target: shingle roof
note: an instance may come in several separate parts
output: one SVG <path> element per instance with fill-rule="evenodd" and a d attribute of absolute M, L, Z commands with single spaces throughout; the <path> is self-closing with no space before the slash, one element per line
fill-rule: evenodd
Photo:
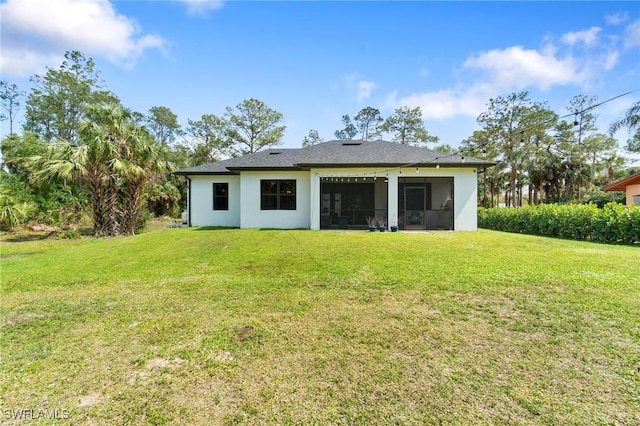
<path fill-rule="evenodd" d="M 292 169 L 297 170 L 307 170 L 311 168 L 332 167 L 366 167 L 433 166 L 437 164 L 444 167 L 488 167 L 494 165 L 494 162 L 456 155 L 452 155 L 438 151 L 391 142 L 381 140 L 368 142 L 353 140 L 335 140 L 297 149 L 271 149 L 238 157 L 198 166 L 177 171 L 176 174 L 185 175 L 208 174 L 235 174 L 242 170 Z"/>

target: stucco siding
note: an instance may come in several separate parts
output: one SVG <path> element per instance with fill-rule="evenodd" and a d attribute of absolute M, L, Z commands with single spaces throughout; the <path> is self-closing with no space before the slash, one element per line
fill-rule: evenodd
<path fill-rule="evenodd" d="M 626 205 L 634 205 L 634 196 L 640 196 L 640 184 L 636 184 L 632 185 L 628 185 L 626 188 Z"/>
<path fill-rule="evenodd" d="M 197 175 L 191 176 L 190 225 L 197 226 L 225 226 L 245 228 L 320 229 L 320 178 L 324 176 L 357 176 L 362 177 L 365 172 L 371 179 L 374 169 L 317 169 L 310 171 L 245 171 L 239 176 Z M 454 230 L 467 231 L 477 231 L 477 174 L 471 169 L 458 169 L 444 168 L 438 169 L 424 168 L 410 175 L 417 177 L 442 177 L 453 178 L 453 212 Z M 261 210 L 261 180 L 290 180 L 296 180 L 296 210 Z M 398 178 L 404 176 L 396 170 L 389 171 L 388 185 L 384 182 L 386 173 L 376 179 L 376 209 L 387 210 L 389 220 L 398 214 Z M 213 183 L 229 183 L 229 210 L 213 210 Z M 434 192 L 432 200 L 433 208 L 440 208 L 450 193 L 450 189 L 448 185 Z M 637 185 L 636 193 L 640 193 L 640 185 Z"/>
<path fill-rule="evenodd" d="M 240 227 L 240 207 L 241 201 L 240 180 L 240 176 L 190 176 L 191 180 L 191 199 L 189 200 L 191 220 L 190 226 L 217 226 Z M 213 183 L 228 183 L 229 187 L 228 210 L 213 210 Z"/>
<path fill-rule="evenodd" d="M 476 173 L 470 170 L 458 171 L 451 172 L 454 178 L 454 230 L 461 231 L 477 231 L 477 177 Z"/>
<path fill-rule="evenodd" d="M 310 228 L 310 172 L 266 171 L 248 171 L 241 174 L 240 185 L 240 191 L 242 195 L 242 208 L 240 214 L 240 228 L 274 228 L 283 229 Z M 261 210 L 261 195 L 260 180 L 269 180 L 296 179 L 296 210 Z"/>

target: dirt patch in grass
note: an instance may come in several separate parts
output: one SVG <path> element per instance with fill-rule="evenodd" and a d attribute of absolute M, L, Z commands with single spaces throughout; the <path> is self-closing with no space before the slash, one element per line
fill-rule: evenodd
<path fill-rule="evenodd" d="M 177 368 L 181 366 L 184 360 L 180 358 L 173 359 L 175 360 L 170 360 L 162 358 L 153 358 L 146 363 L 146 368 L 150 370 L 155 370 L 169 368 Z"/>
<path fill-rule="evenodd" d="M 237 334 L 237 340 L 239 344 L 243 343 L 250 338 L 254 330 L 254 326 L 244 326 L 240 328 L 238 328 L 235 330 Z"/>
<path fill-rule="evenodd" d="M 100 394 L 96 393 L 91 393 L 85 396 L 84 396 L 79 399 L 79 407 L 90 407 L 100 403 L 103 401 L 103 397 Z"/>

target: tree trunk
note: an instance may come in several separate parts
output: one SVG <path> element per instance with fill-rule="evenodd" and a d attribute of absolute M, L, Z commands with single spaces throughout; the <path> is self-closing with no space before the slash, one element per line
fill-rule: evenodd
<path fill-rule="evenodd" d="M 483 194 L 482 203 L 483 207 L 487 208 L 487 185 L 486 168 L 485 171 L 483 174 Z"/>
<path fill-rule="evenodd" d="M 128 235 L 134 235 L 139 229 L 141 223 L 142 213 L 142 197 L 144 186 L 144 180 L 139 180 L 130 184 L 123 193 L 123 201 L 121 210 L 120 227 L 121 233 Z"/>
<path fill-rule="evenodd" d="M 104 232 L 104 221 L 103 204 L 102 189 L 98 181 L 89 183 L 90 189 L 92 208 L 93 231 L 92 232 L 94 236 L 101 236 Z"/>
<path fill-rule="evenodd" d="M 517 207 L 516 204 L 517 196 L 516 192 L 517 190 L 516 185 L 517 173 L 517 169 L 514 164 L 513 166 L 512 164 L 511 177 L 511 202 L 513 205 L 513 207 Z"/>

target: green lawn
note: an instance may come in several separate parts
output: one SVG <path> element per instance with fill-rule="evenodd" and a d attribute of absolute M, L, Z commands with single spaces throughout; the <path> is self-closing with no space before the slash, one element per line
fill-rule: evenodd
<path fill-rule="evenodd" d="M 640 249 L 486 231 L 474 233 L 395 233 L 189 229 L 160 229 L 130 238 L 1 242 L 2 316 L 0 414 L 4 423 L 32 408 L 34 416 L 56 413 L 72 424 L 505 424 L 605 424 L 640 425 Z"/>

